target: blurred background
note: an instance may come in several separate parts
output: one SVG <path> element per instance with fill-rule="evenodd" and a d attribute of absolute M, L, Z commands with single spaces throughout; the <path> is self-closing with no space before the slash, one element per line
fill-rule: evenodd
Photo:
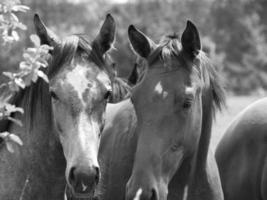
<path fill-rule="evenodd" d="M 229 108 L 223 114 L 219 115 L 215 128 L 218 135 L 224 130 L 231 120 L 240 110 L 253 101 L 266 94 L 267 84 L 267 1 L 265 0 L 21 0 L 22 4 L 29 6 L 32 9 L 26 13 L 18 14 L 20 21 L 27 25 L 28 30 L 19 32 L 21 40 L 5 48 L 1 47 L 0 52 L 0 72 L 5 71 L 16 70 L 22 54 L 23 50 L 30 45 L 29 35 L 34 33 L 32 20 L 34 13 L 38 13 L 49 28 L 61 37 L 76 33 L 86 33 L 93 39 L 100 27 L 107 13 L 111 13 L 115 18 L 117 25 L 117 31 L 115 47 L 117 50 L 113 51 L 112 53 L 118 67 L 120 76 L 127 77 L 132 69 L 135 59 L 128 42 L 127 29 L 130 24 L 133 24 L 156 41 L 160 41 L 161 36 L 175 32 L 181 34 L 185 27 L 186 19 L 191 19 L 197 26 L 200 32 L 203 49 L 211 58 L 224 77 L 226 84 L 226 88 L 229 96 L 228 101 Z M 213 143 L 216 143 L 220 138 L 216 136 Z"/>

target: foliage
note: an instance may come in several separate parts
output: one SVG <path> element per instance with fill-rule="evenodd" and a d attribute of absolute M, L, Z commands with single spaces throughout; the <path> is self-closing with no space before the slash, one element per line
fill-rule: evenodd
<path fill-rule="evenodd" d="M 7 101 L 9 98 L 9 96 L 5 96 L 2 94 L 1 93 L 0 102 L 0 120 L 9 120 L 16 124 L 20 126 L 22 126 L 22 125 L 21 121 L 16 119 L 12 117 L 12 114 L 17 112 L 22 113 L 23 113 L 23 109 L 7 103 Z M 12 143 L 16 143 L 20 145 L 23 145 L 23 143 L 19 137 L 17 135 L 4 131 L 5 132 L 0 132 L 0 137 L 2 142 L 3 140 L 5 144 L 7 149 L 12 153 L 14 152 Z"/>
<path fill-rule="evenodd" d="M 17 29 L 26 30 L 26 26 L 22 23 L 19 20 L 19 19 L 15 13 L 18 12 L 25 12 L 30 9 L 29 8 L 29 7 L 19 4 L 21 3 L 17 0 L 3 0 L 3 1 L 0 5 L 0 33 L 1 35 L 0 40 L 2 39 L 4 43 L 10 43 L 14 41 L 18 41 L 19 40 L 19 36 L 16 30 Z"/>
<path fill-rule="evenodd" d="M 218 45 L 218 51 L 225 54 L 224 62 L 226 75 L 229 80 L 229 87 L 236 93 L 242 94 L 255 91 L 261 88 L 267 89 L 267 42 L 266 37 L 267 29 L 265 21 L 267 18 L 266 13 L 267 5 L 266 1 L 250 0 L 230 0 L 220 1 L 218 0 L 214 2 L 212 9 L 212 16 L 214 16 L 213 26 L 215 27 L 212 36 Z"/>
<path fill-rule="evenodd" d="M 125 77 L 133 65 L 135 59 L 129 47 L 127 32 L 127 28 L 129 24 L 133 24 L 151 37 L 156 41 L 160 40 L 160 36 L 177 32 L 181 34 L 184 29 L 186 20 L 191 19 L 197 26 L 200 32 L 202 42 L 203 50 L 207 52 L 213 61 L 219 68 L 225 78 L 228 90 L 236 94 L 246 94 L 262 92 L 267 89 L 267 27 L 266 23 L 267 17 L 266 11 L 267 7 L 267 2 L 263 0 L 191 0 L 187 1 L 181 0 L 135 0 L 128 4 L 116 5 L 111 6 L 110 11 L 114 13 L 117 20 L 122 28 L 118 28 L 117 47 L 120 51 L 114 53 L 117 60 L 121 61 L 121 72 Z"/>
<path fill-rule="evenodd" d="M 15 106 L 8 103 L 8 99 L 9 99 L 13 92 L 17 92 L 21 89 L 23 89 L 28 86 L 33 82 L 36 82 L 39 77 L 43 79 L 48 83 L 48 79 L 46 75 L 43 71 L 43 68 L 46 68 L 48 64 L 47 61 L 48 53 L 52 48 L 47 45 L 41 45 L 39 37 L 35 35 L 31 35 L 30 39 L 34 45 L 34 47 L 28 48 L 24 51 L 23 55 L 23 59 L 19 65 L 19 69 L 17 72 L 13 72 L 7 71 L 2 74 L 7 77 L 8 81 L 1 84 L 0 88 L 4 90 L 0 98 L 0 120 L 10 120 L 16 124 L 22 127 L 22 122 L 12 117 L 12 113 L 13 114 L 17 112 L 23 113 L 23 109 Z M 16 12 L 24 12 L 29 9 L 27 6 L 21 5 L 18 0 L 7 0 L 0 4 L 0 27 L 2 43 L 3 46 L 19 40 L 19 36 L 16 29 L 26 30 L 26 26 L 21 23 L 15 13 Z M 0 135 L 1 140 L 4 141 L 7 148 L 9 152 L 14 152 L 12 142 L 22 145 L 23 143 L 17 135 L 7 132 L 2 132 Z"/>
<path fill-rule="evenodd" d="M 8 86 L 11 91 L 19 91 L 20 88 L 24 89 L 25 87 L 30 85 L 32 81 L 33 82 L 36 82 L 39 76 L 43 79 L 47 82 L 48 82 L 48 78 L 44 72 L 41 69 L 47 67 L 48 64 L 46 60 L 47 60 L 49 50 L 51 50 L 51 47 L 47 45 L 42 45 L 41 46 L 39 37 L 35 35 L 31 35 L 30 38 L 34 45 L 34 47 L 26 49 L 23 55 L 24 60 L 20 62 L 19 69 L 20 70 L 16 73 L 8 72 L 3 72 L 4 75 L 10 79 L 7 83 L 3 83 L 0 87 Z"/>

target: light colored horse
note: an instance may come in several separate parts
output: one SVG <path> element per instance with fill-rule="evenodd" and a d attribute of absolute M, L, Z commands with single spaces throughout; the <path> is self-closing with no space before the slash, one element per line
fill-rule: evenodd
<path fill-rule="evenodd" d="M 63 199 L 65 185 L 67 181 L 69 193 L 77 197 L 92 197 L 96 186 L 99 180 L 99 166 L 97 158 L 99 143 L 99 139 L 105 120 L 105 110 L 107 102 L 115 102 L 125 97 L 129 88 L 126 83 L 114 76 L 110 67 L 111 62 L 107 52 L 113 43 L 115 35 L 115 22 L 111 15 L 107 15 L 104 23 L 99 33 L 91 44 L 83 35 L 75 35 L 68 37 L 61 41 L 45 27 L 39 17 L 35 14 L 34 21 L 35 27 L 42 43 L 50 45 L 54 48 L 51 52 L 51 59 L 45 72 L 49 78 L 49 84 L 41 80 L 19 92 L 12 98 L 11 103 L 24 109 L 25 115 L 17 114 L 13 117 L 20 119 L 24 126 L 20 127 L 10 122 L 0 121 L 0 131 L 7 131 L 18 134 L 25 144 L 22 148 L 16 147 L 15 153 L 11 154 L 2 147 L 0 153 L 0 200 L 22 199 L 33 200 L 54 200 Z"/>

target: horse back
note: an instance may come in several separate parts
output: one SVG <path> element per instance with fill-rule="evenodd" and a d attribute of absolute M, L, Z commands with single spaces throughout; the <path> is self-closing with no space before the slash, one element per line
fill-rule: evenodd
<path fill-rule="evenodd" d="M 267 166 L 266 163 L 267 145 L 267 97 L 252 104 L 243 111 L 235 118 L 226 131 L 216 150 L 216 157 L 226 200 L 238 200 L 262 199 L 261 194 L 262 183 L 264 182 L 264 172 Z M 267 181 L 265 181 L 265 190 L 266 188 Z M 267 180 L 266 176 L 265 180 Z"/>

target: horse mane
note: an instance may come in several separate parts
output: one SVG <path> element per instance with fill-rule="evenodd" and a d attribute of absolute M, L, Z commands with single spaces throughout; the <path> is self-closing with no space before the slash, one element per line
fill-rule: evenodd
<path fill-rule="evenodd" d="M 107 52 L 104 56 L 100 56 L 97 51 L 94 51 L 85 35 L 80 34 L 67 37 L 60 45 L 55 46 L 48 61 L 49 65 L 44 71 L 50 79 L 56 76 L 62 69 L 67 63 L 71 62 L 77 51 L 82 50 L 87 52 L 92 62 L 93 62 L 99 67 L 105 69 L 109 74 L 108 67 L 105 67 L 108 57 Z M 22 102 L 25 102 L 24 108 L 25 122 L 24 126 L 29 130 L 32 126 L 34 124 L 36 111 L 39 110 L 43 113 L 47 113 L 50 109 L 50 115 L 51 113 L 51 108 L 46 107 L 44 103 L 51 98 L 49 91 L 49 84 L 40 78 L 36 82 L 25 88 L 21 89 L 17 92 L 14 92 L 8 102 L 18 107 L 21 106 Z M 0 120 L 0 132 L 8 131 L 12 122 L 8 120 Z M 114 79 L 119 82 L 119 77 Z M 11 115 L 14 117 L 14 114 Z"/>
<path fill-rule="evenodd" d="M 110 72 L 108 68 L 105 67 L 106 65 L 107 60 L 110 59 L 108 53 L 104 54 L 103 56 L 99 54 L 99 52 L 94 47 L 95 43 L 91 44 L 91 43 L 85 34 L 77 34 L 76 35 L 70 36 L 65 39 L 65 41 L 63 41 L 61 45 L 56 46 L 53 51 L 54 51 L 54 58 L 49 69 L 48 76 L 51 77 L 58 73 L 64 64 L 70 62 L 73 58 L 76 52 L 80 50 L 84 51 L 88 54 L 91 61 L 95 63 L 98 67 L 107 71 L 108 72 Z"/>
<path fill-rule="evenodd" d="M 112 89 L 112 95 L 110 99 L 110 102 L 118 102 L 123 97 L 125 99 L 129 98 L 132 92 L 132 89 L 127 82 L 128 81 L 124 79 L 119 77 L 115 77 L 113 80 Z"/>
<path fill-rule="evenodd" d="M 193 77 L 194 81 L 198 83 L 197 85 L 203 90 L 211 92 L 211 98 L 212 103 L 211 106 L 213 117 L 216 110 L 221 110 L 225 105 L 225 93 L 223 81 L 221 76 L 219 76 L 218 70 L 211 61 L 206 55 L 203 51 L 199 51 L 198 55 L 194 58 L 193 63 L 192 70 L 195 75 Z M 155 62 L 160 60 L 164 62 L 171 59 L 171 58 L 176 57 L 181 62 L 183 66 L 188 67 L 188 61 L 186 61 L 186 57 L 182 50 L 182 46 L 178 35 L 175 32 L 174 34 L 165 36 L 162 38 L 156 48 L 152 51 L 147 60 L 147 62 L 144 62 L 145 59 L 138 56 L 137 64 L 142 65 L 146 64 L 147 65 L 151 65 Z M 166 64 L 162 67 L 168 67 Z"/>

